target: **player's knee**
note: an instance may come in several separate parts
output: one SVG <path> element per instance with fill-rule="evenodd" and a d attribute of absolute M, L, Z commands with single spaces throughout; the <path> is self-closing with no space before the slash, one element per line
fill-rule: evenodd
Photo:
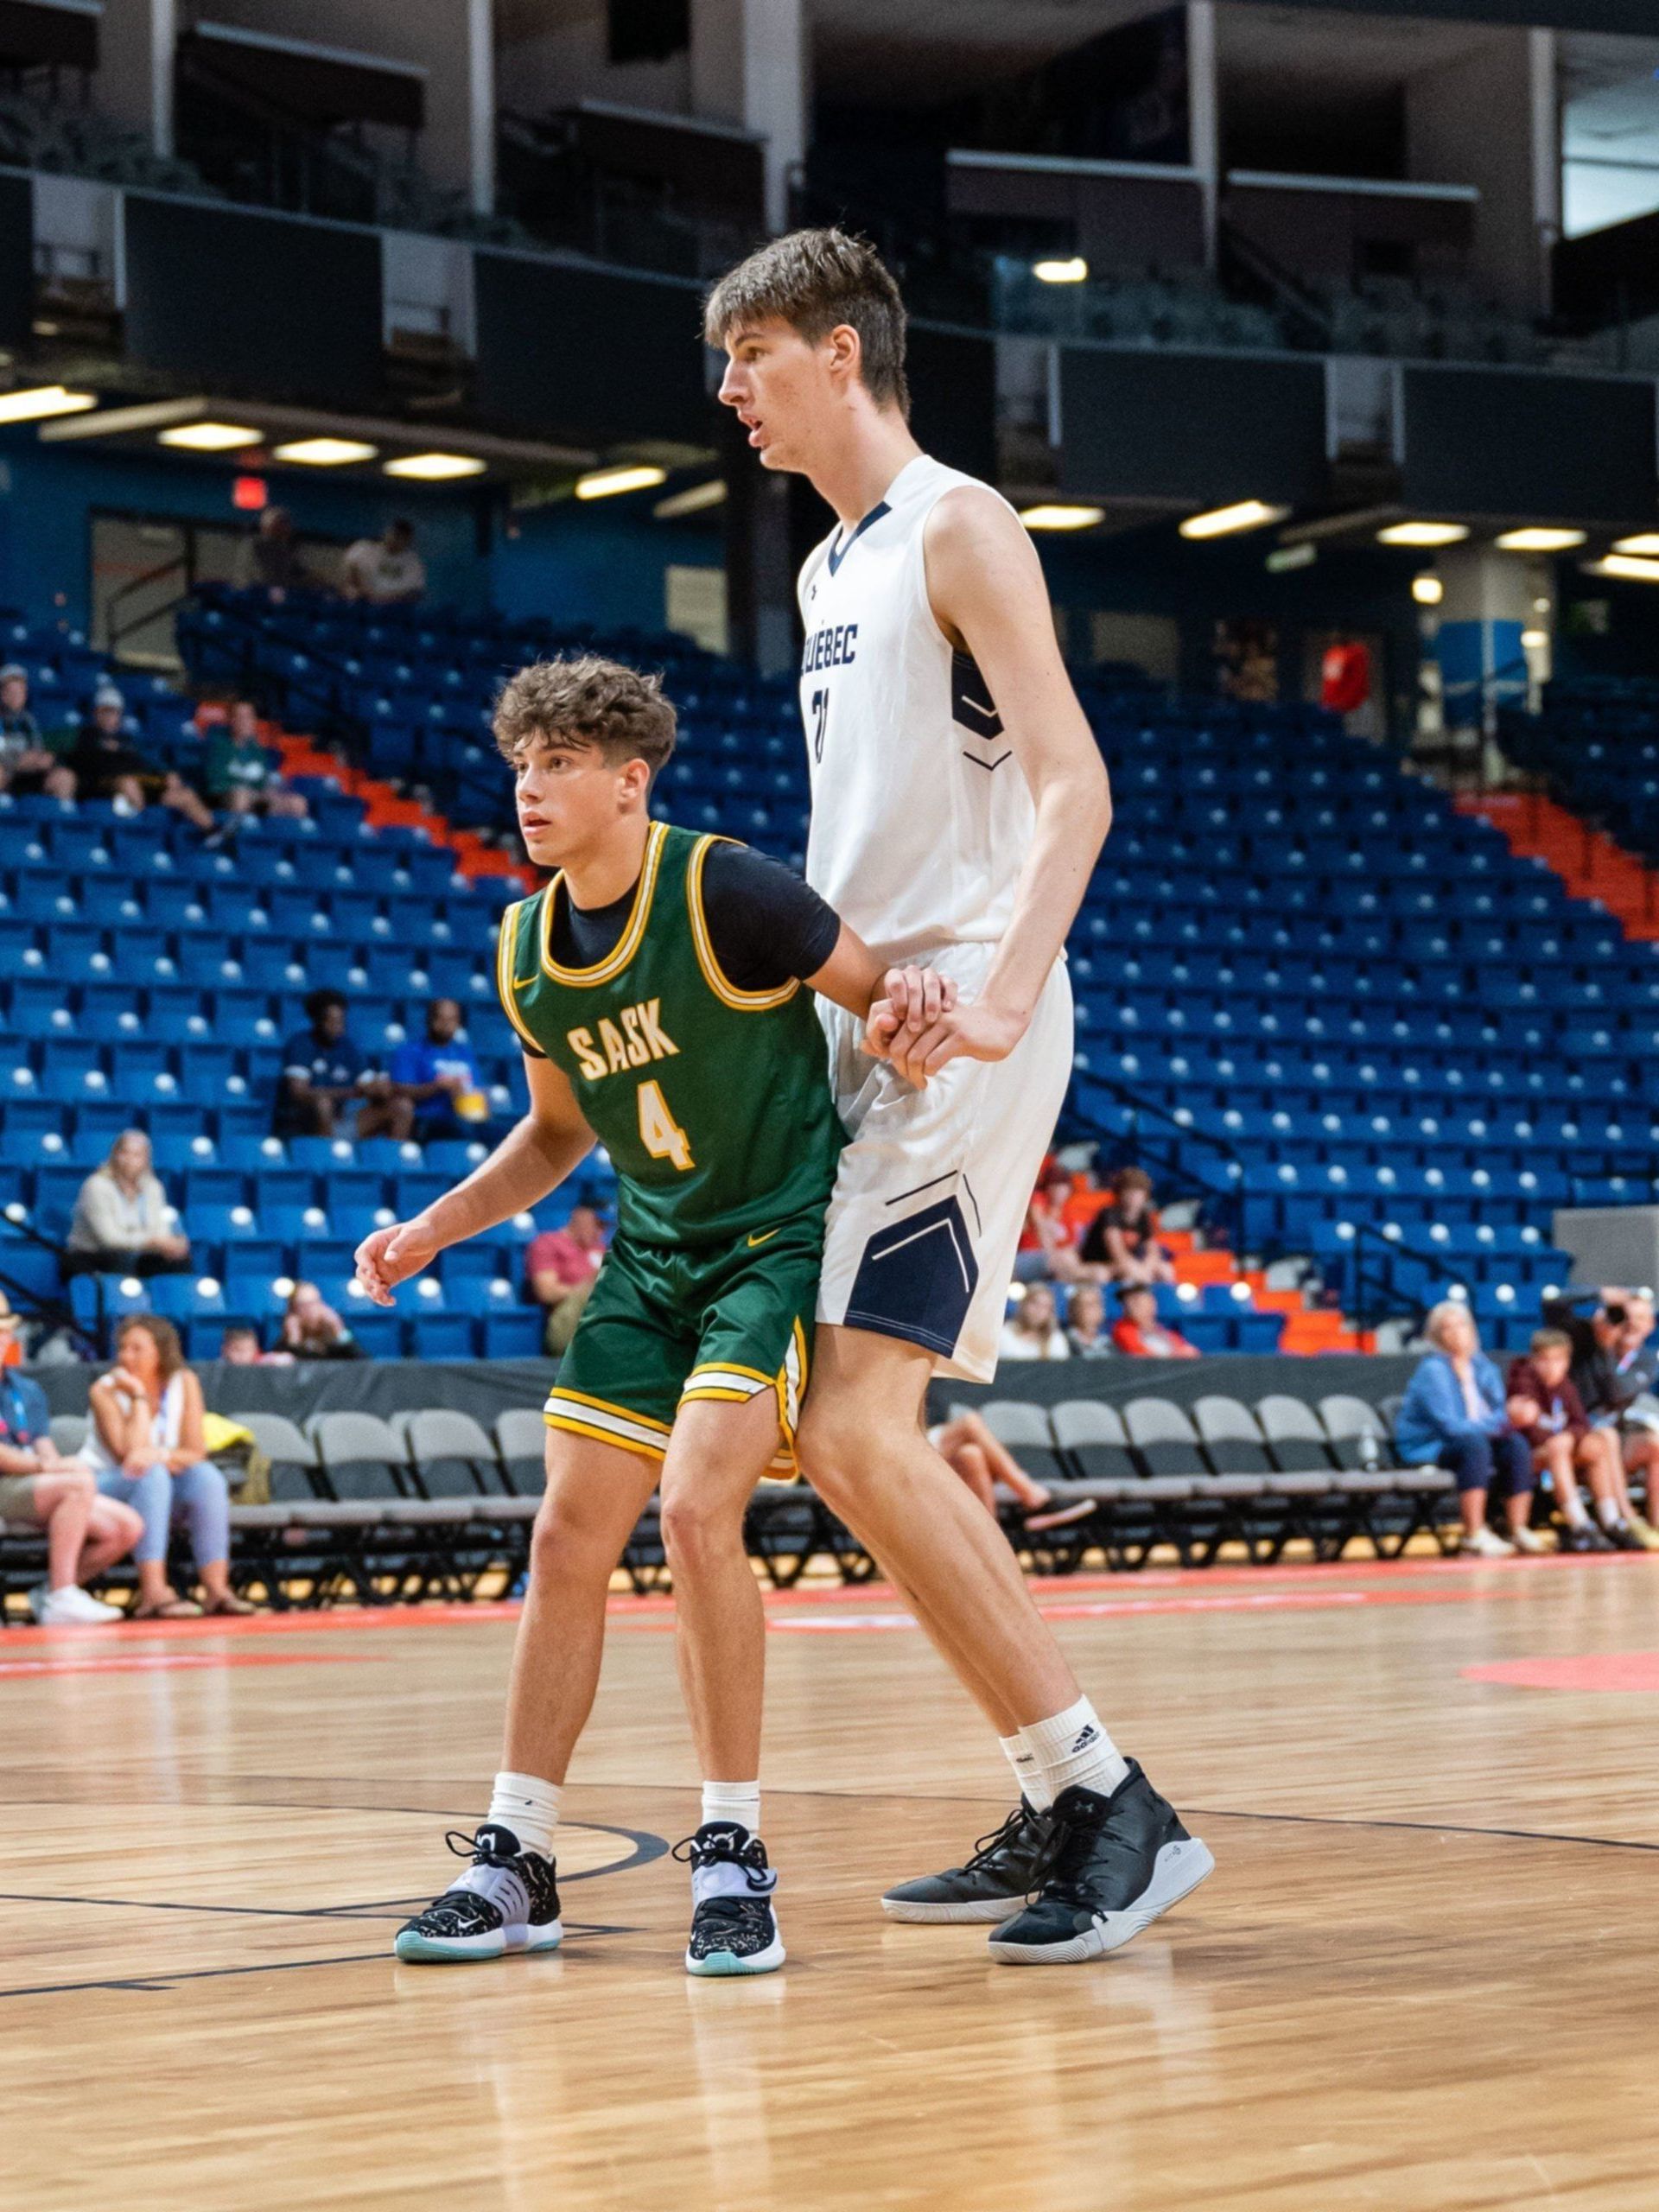
<path fill-rule="evenodd" d="M 809 1396 L 798 1436 L 797 1449 L 801 1467 L 823 1502 L 836 1511 L 848 1501 L 855 1502 L 879 1453 L 864 1426 L 849 1408 L 835 1401 L 815 1409 Z"/>
<path fill-rule="evenodd" d="M 529 1564 L 531 1577 L 540 1583 L 579 1582 L 596 1574 L 607 1578 L 613 1564 L 604 1547 L 595 1541 L 595 1533 L 568 1503 L 551 1495 L 544 1497 L 532 1525 Z"/>
<path fill-rule="evenodd" d="M 704 1567 L 741 1541 L 742 1512 L 688 1487 L 664 1493 L 659 1510 L 660 1535 L 671 1567 L 680 1578 Z"/>

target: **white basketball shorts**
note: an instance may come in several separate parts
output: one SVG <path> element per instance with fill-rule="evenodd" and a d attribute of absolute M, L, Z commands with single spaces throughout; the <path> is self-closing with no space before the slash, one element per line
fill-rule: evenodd
<path fill-rule="evenodd" d="M 829 1208 L 817 1319 L 913 1341 L 934 1353 L 938 1375 L 992 1381 L 1018 1240 L 1069 1080 L 1075 1051 L 1072 997 L 1064 961 L 1052 972 L 1024 1037 L 1005 1061 L 952 1060 L 919 1091 L 859 1048 L 864 1026 L 857 1017 L 820 998 L 838 1112 L 849 1134 Z M 993 944 L 953 944 L 925 956 L 925 963 L 957 982 L 963 1000 L 976 996 L 996 954 Z"/>

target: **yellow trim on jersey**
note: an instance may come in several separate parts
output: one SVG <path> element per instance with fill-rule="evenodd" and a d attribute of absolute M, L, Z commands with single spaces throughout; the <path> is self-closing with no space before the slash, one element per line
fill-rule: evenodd
<path fill-rule="evenodd" d="M 801 1471 L 796 1448 L 796 1431 L 798 1414 L 808 1381 L 809 1355 L 804 1332 L 798 1315 L 793 1325 L 792 1351 L 797 1372 L 791 1377 L 788 1356 L 775 1378 L 780 1429 L 785 1446 L 779 1457 L 785 1459 L 791 1472 L 798 1477 Z"/>
<path fill-rule="evenodd" d="M 550 1428 L 584 1436 L 631 1453 L 659 1462 L 666 1459 L 665 1448 L 635 1441 L 595 1426 L 591 1426 L 572 1416 L 544 1410 L 544 1422 Z"/>
<path fill-rule="evenodd" d="M 741 1376 L 750 1378 L 763 1388 L 771 1387 L 776 1380 L 775 1375 L 752 1369 L 739 1362 L 720 1360 L 698 1364 L 690 1370 L 687 1383 L 696 1381 L 698 1376 L 707 1374 L 726 1374 Z"/>
<path fill-rule="evenodd" d="M 657 1432 L 665 1437 L 671 1433 L 671 1425 L 638 1412 L 634 1409 L 559 1385 L 556 1384 L 550 1390 L 548 1405 L 555 1399 L 569 1402 L 612 1414 L 622 1420 Z"/>
<path fill-rule="evenodd" d="M 502 1007 L 523 1044 L 539 1057 L 546 1057 L 543 1048 L 539 1045 L 520 1015 L 515 1000 L 519 981 L 514 975 L 519 916 L 529 901 L 521 899 L 505 909 L 500 922 L 497 953 L 497 988 Z"/>
<path fill-rule="evenodd" d="M 644 860 L 629 919 L 618 943 L 602 962 L 586 969 L 567 969 L 556 963 L 551 957 L 550 940 L 557 894 L 563 880 L 563 870 L 546 887 L 541 934 L 540 961 L 543 972 L 549 977 L 569 987 L 593 988 L 611 980 L 626 966 L 637 951 L 649 918 L 666 834 L 666 824 L 653 821 L 648 836 Z"/>
<path fill-rule="evenodd" d="M 746 1403 L 762 1395 L 761 1390 L 746 1391 L 707 1384 L 694 1388 L 688 1384 L 682 1395 L 681 1402 L 717 1401 Z"/>
<path fill-rule="evenodd" d="M 716 842 L 738 842 L 709 834 L 698 840 L 687 868 L 686 893 L 695 950 L 705 982 L 721 1002 L 738 1011 L 767 1011 L 788 1002 L 800 988 L 799 980 L 791 978 L 786 985 L 767 991 L 742 991 L 730 982 L 721 969 L 713 946 L 704 910 L 702 890 L 703 866 L 709 849 Z"/>

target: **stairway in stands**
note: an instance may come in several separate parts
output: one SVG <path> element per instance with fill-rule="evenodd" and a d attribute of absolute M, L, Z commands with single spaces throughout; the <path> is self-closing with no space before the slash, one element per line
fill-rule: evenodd
<path fill-rule="evenodd" d="M 1609 836 L 1541 793 L 1488 792 L 1458 798 L 1457 811 L 1491 822 L 1518 857 L 1543 861 L 1573 897 L 1598 904 L 1618 920 L 1628 939 L 1659 941 L 1659 874 Z"/>

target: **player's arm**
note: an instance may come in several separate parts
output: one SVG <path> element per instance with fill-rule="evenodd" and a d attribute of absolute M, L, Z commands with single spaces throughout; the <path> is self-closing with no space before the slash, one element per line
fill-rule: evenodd
<path fill-rule="evenodd" d="M 550 1059 L 525 1053 L 524 1063 L 530 1091 L 530 1109 L 489 1157 L 467 1179 L 410 1221 L 376 1230 L 357 1249 L 357 1277 L 376 1304 L 391 1305 L 392 1287 L 421 1271 L 442 1250 L 531 1208 L 571 1174 L 596 1141 L 565 1076 Z"/>
<path fill-rule="evenodd" d="M 893 995 L 906 1016 L 891 1057 L 912 1080 L 959 1055 L 992 1060 L 1006 1057 L 1023 1034 L 1074 919 L 1112 818 L 1107 771 L 1063 664 L 1039 559 L 1019 519 L 999 500 L 982 491 L 962 487 L 940 499 L 925 526 L 925 555 L 930 602 L 945 635 L 973 657 L 1001 721 L 1005 739 L 1031 791 L 1036 810 L 1035 834 L 1018 881 L 1011 920 L 980 996 L 921 1029 L 902 984 Z"/>
<path fill-rule="evenodd" d="M 844 922 L 828 962 L 803 979 L 814 991 L 867 1021 L 864 1049 L 875 1058 L 890 1057 L 890 1038 L 899 1021 L 891 1007 L 892 980 L 899 971 L 889 969 Z M 930 969 L 904 970 L 912 979 L 912 999 L 929 1024 L 957 1004 L 957 985 Z"/>

